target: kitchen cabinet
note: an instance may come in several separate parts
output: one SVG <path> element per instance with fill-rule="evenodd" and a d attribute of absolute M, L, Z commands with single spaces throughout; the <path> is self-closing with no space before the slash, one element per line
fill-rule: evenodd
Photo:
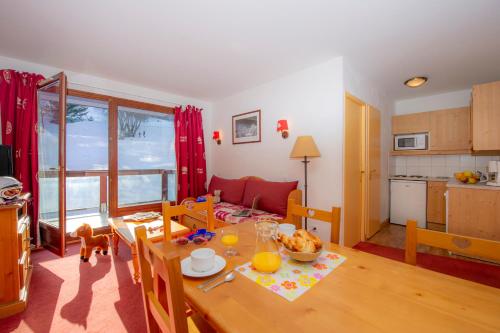
<path fill-rule="evenodd" d="M 447 189 L 446 182 L 442 181 L 429 181 L 427 184 L 427 221 L 432 223 L 445 224 L 446 204 L 445 193 Z"/>
<path fill-rule="evenodd" d="M 500 81 L 483 84 L 473 86 L 472 93 L 472 134 L 473 150 L 478 151 L 485 151 L 500 150 Z"/>
<path fill-rule="evenodd" d="M 448 190 L 448 232 L 460 235 L 500 241 L 500 189 L 493 187 L 489 189 L 474 188 L 472 184 L 470 188 L 462 187 L 450 187 Z"/>
<path fill-rule="evenodd" d="M 455 108 L 429 112 L 430 116 L 429 139 L 429 150 L 434 151 L 459 150 L 471 150 L 470 121 L 470 111 L 468 107 L 464 107 L 462 108 Z"/>
<path fill-rule="evenodd" d="M 430 123 L 430 112 L 424 112 L 422 113 L 417 113 L 404 115 L 394 116 L 392 118 L 392 133 L 397 134 L 420 133 L 429 131 Z"/>

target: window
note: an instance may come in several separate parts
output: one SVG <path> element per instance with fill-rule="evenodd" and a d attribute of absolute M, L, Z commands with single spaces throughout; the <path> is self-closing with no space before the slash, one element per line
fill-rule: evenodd
<path fill-rule="evenodd" d="M 175 159 L 173 115 L 157 112 L 153 112 L 140 109 L 118 106 L 118 150 L 117 154 L 118 162 L 118 207 L 125 207 L 133 205 L 141 205 L 160 202 L 164 200 L 175 200 Z"/>
<path fill-rule="evenodd" d="M 175 135 L 173 110 L 167 107 L 121 99 L 111 99 L 110 104 L 110 181 L 110 210 L 112 216 L 120 216 L 129 214 L 139 211 L 161 210 L 161 202 L 165 200 L 176 201 L 176 171 L 175 148 Z"/>
<path fill-rule="evenodd" d="M 74 90 L 69 89 L 66 101 L 66 122 L 65 126 L 66 138 L 66 232 L 72 232 L 83 222 L 91 224 L 93 228 L 107 227 L 108 214 L 114 217 L 133 213 L 137 211 L 160 210 L 162 200 L 176 201 L 176 179 L 175 136 L 173 110 L 167 107 Z M 41 217 L 50 223 L 57 220 L 57 202 L 59 186 L 57 176 L 58 162 L 57 148 L 59 125 L 53 110 L 58 100 L 50 93 L 40 95 L 40 120 L 43 125 L 39 135 L 40 165 Z"/>

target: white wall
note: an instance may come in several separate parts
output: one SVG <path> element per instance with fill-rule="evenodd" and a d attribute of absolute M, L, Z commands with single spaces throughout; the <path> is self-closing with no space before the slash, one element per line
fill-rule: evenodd
<path fill-rule="evenodd" d="M 377 108 L 381 113 L 381 187 L 380 191 L 381 209 L 380 221 L 384 221 L 389 218 L 389 184 L 388 180 L 389 170 L 389 152 L 392 148 L 391 119 L 393 111 L 393 102 L 384 92 L 377 89 L 377 85 L 367 79 L 351 64 L 347 58 L 344 58 L 344 80 L 345 90 L 363 101 Z"/>
<path fill-rule="evenodd" d="M 41 64 L 38 64 L 17 59 L 0 56 L 0 69 L 9 69 L 37 73 L 49 77 L 58 73 L 64 71 L 68 79 L 68 88 L 103 94 L 151 103 L 168 106 L 184 105 L 191 104 L 204 109 L 203 114 L 204 129 L 206 147 L 207 165 L 207 173 L 211 175 L 211 157 L 210 144 L 211 138 L 210 134 L 211 122 L 212 104 L 209 102 L 143 87 L 98 77 L 83 73 L 79 73 Z"/>
<path fill-rule="evenodd" d="M 338 57 L 322 64 L 308 68 L 215 102 L 212 123 L 213 129 L 222 131 L 222 143 L 219 147 L 212 141 L 213 170 L 216 175 L 231 178 L 253 175 L 276 181 L 299 180 L 302 189 L 304 177 L 304 167 L 300 161 L 290 159 L 289 154 L 298 135 L 313 135 L 322 157 L 311 160 L 308 171 L 309 197 L 308 205 L 327 210 L 334 205 L 338 206 L 342 204 L 343 91 L 342 58 Z M 262 143 L 256 143 L 233 145 L 231 141 L 231 133 L 232 115 L 251 111 L 261 109 L 262 121 Z M 290 130 L 290 137 L 284 140 L 276 130 L 278 119 L 287 119 Z M 321 237 L 329 238 L 329 224 L 312 222 L 310 226 L 317 226 Z"/>
<path fill-rule="evenodd" d="M 471 89 L 465 89 L 467 90 L 454 91 L 440 94 L 432 95 L 411 99 L 399 100 L 394 103 L 394 114 L 397 115 L 430 111 L 442 109 L 468 106 L 470 101 Z"/>

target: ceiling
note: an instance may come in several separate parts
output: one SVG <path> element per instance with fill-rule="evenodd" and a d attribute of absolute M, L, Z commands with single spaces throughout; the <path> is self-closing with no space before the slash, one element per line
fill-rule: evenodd
<path fill-rule="evenodd" d="M 0 54 L 7 56 L 202 99 L 215 100 L 340 55 L 345 56 L 353 66 L 392 98 L 402 99 L 467 88 L 473 84 L 500 79 L 500 0 L 436 0 L 432 1 L 410 0 L 323 0 L 268 0 L 264 1 L 230 0 L 139 1 L 135 0 L 80 1 L 34 0 L 0 0 Z M 418 89 L 405 88 L 401 82 L 414 75 L 426 75 L 430 79 L 427 85 Z"/>

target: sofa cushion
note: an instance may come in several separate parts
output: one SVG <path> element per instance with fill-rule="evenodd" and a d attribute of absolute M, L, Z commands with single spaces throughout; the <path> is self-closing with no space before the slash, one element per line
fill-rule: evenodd
<path fill-rule="evenodd" d="M 227 202 L 235 204 L 241 204 L 243 197 L 246 181 L 241 179 L 226 179 L 215 176 L 212 176 L 208 189 L 208 193 L 213 195 L 215 190 L 221 190 L 221 201 Z"/>
<path fill-rule="evenodd" d="M 287 202 L 289 193 L 297 188 L 298 181 L 288 182 L 274 182 L 259 180 L 255 180 L 249 179 L 246 184 L 243 199 L 243 205 L 251 208 L 254 198 L 258 196 L 258 209 L 284 216 L 286 215 L 287 207 L 288 202 Z"/>

